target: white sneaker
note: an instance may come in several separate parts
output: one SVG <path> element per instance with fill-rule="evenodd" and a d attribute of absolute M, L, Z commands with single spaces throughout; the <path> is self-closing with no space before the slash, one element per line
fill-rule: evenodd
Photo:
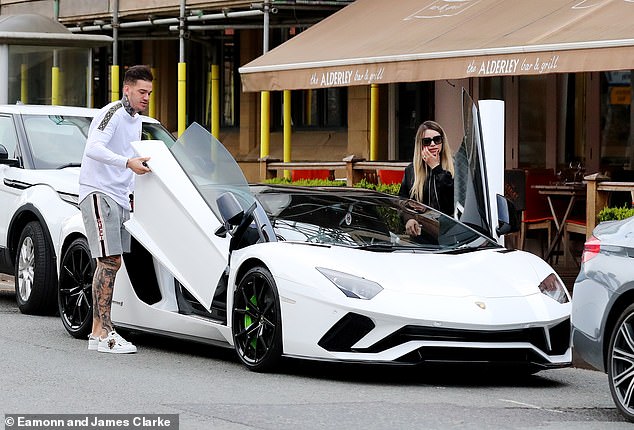
<path fill-rule="evenodd" d="M 95 350 L 95 352 L 98 348 L 99 338 L 92 335 L 92 332 L 88 337 L 88 350 Z"/>
<path fill-rule="evenodd" d="M 135 345 L 127 341 L 117 333 L 115 331 L 111 331 L 105 339 L 99 339 L 98 348 L 98 352 L 115 353 L 123 354 L 128 353 L 136 353 L 137 349 Z"/>

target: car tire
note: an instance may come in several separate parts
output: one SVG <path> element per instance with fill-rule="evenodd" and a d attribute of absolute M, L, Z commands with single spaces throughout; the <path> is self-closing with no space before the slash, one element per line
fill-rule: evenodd
<path fill-rule="evenodd" d="M 60 270 L 58 294 L 58 310 L 63 324 L 69 334 L 76 338 L 85 339 L 91 331 L 93 318 L 92 283 L 93 276 L 96 266 L 95 259 L 92 258 L 87 240 L 82 237 L 74 240 L 63 254 Z"/>
<path fill-rule="evenodd" d="M 26 314 L 52 314 L 56 311 L 55 301 L 57 276 L 54 261 L 54 251 L 47 242 L 41 223 L 33 221 L 26 224 L 19 238 L 14 270 L 16 298 L 19 310 Z"/>
<path fill-rule="evenodd" d="M 252 371 L 261 372 L 269 371 L 275 368 L 279 361 L 282 353 L 282 325 L 279 296 L 273 276 L 265 267 L 257 266 L 249 270 L 241 279 L 234 293 L 232 317 L 232 331 L 235 350 L 243 364 Z"/>
<path fill-rule="evenodd" d="M 607 360 L 607 369 L 609 385 L 612 397 L 621 414 L 630 421 L 634 423 L 634 391 L 631 389 L 634 384 L 634 361 L 632 358 L 634 355 L 634 304 L 626 308 L 620 316 L 610 338 Z"/>

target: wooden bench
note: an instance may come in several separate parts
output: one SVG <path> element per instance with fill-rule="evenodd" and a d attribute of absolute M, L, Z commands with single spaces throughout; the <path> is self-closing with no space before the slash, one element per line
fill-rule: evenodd
<path fill-rule="evenodd" d="M 365 159 L 354 156 L 349 156 L 340 161 L 307 161 L 285 162 L 268 157 L 264 157 L 259 160 L 260 164 L 260 179 L 263 180 L 277 177 L 279 171 L 317 171 L 321 172 L 325 171 L 329 172 L 329 177 L 336 177 L 335 172 L 340 171 L 345 172 L 347 186 L 352 186 L 368 176 L 368 173 L 373 174 L 375 178 L 380 178 L 379 172 L 386 171 L 404 172 L 409 162 L 389 161 L 365 161 Z"/>
<path fill-rule="evenodd" d="M 597 173 L 592 175 L 586 176 L 584 179 L 587 185 L 586 216 L 586 238 L 590 237 L 594 228 L 597 224 L 597 220 L 598 214 L 603 208 L 607 207 L 609 196 L 611 192 L 617 192 L 630 191 L 634 203 L 634 182 L 618 182 L 610 181 L 608 177 Z"/>

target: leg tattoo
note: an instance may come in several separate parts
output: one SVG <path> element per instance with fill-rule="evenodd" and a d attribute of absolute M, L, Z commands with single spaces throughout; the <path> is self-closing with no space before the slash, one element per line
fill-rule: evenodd
<path fill-rule="evenodd" d="M 121 256 L 110 256 L 97 258 L 97 267 L 94 274 L 92 287 L 93 295 L 93 334 L 101 332 L 100 336 L 105 337 L 113 328 L 111 317 L 111 307 L 114 283 L 116 274 L 120 267 L 121 263 Z"/>

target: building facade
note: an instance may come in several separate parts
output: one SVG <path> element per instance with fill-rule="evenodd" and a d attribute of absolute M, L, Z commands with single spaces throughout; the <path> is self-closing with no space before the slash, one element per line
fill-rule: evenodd
<path fill-rule="evenodd" d="M 260 156 L 262 109 L 259 92 L 243 92 L 238 68 L 296 36 L 350 4 L 353 0 L 311 1 L 112 0 L 108 1 L 62 0 L 1 0 L 1 15 L 36 13 L 56 19 L 74 33 L 108 35 L 115 39 L 113 45 L 94 49 L 92 63 L 92 97 L 87 103 L 99 107 L 109 102 L 112 96 L 112 64 L 122 69 L 135 64 L 149 64 L 156 74 L 153 115 L 176 134 L 179 126 L 179 63 L 186 63 L 186 123 L 197 122 L 212 129 L 215 115 L 219 124 L 219 138 L 241 163 L 249 180 L 258 180 L 257 161 Z M 460 93 L 465 87 L 475 99 L 499 99 L 505 101 L 505 159 L 507 168 L 583 169 L 585 173 L 606 172 L 627 176 L 633 168 L 634 138 L 632 132 L 632 90 L 630 70 L 602 70 L 556 73 L 545 72 L 538 75 L 507 75 L 378 84 L 378 160 L 411 160 L 416 127 L 425 119 L 434 119 L 445 125 L 451 141 L 457 143 L 462 134 Z M 371 85 L 355 85 L 291 91 L 292 160 L 340 160 L 348 154 L 370 159 L 371 107 Z M 270 96 L 270 156 L 283 159 L 283 91 L 271 91 Z M 329 50 L 330 45 L 314 49 Z M 618 0 L 596 0 L 607 3 Z"/>

